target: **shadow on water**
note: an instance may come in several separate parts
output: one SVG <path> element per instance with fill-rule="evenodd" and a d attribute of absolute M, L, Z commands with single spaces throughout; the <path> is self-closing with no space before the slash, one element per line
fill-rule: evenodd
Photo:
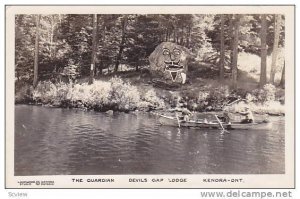
<path fill-rule="evenodd" d="M 64 175 L 113 174 L 267 174 L 284 173 L 284 118 L 276 118 L 271 130 L 241 131 L 232 131 L 228 133 L 220 133 L 220 130 L 207 130 L 170 127 L 159 125 L 156 117 L 145 113 L 115 113 L 111 115 L 95 112 L 86 112 L 79 110 L 58 109 L 24 105 L 19 105 L 15 107 L 16 116 L 15 121 L 15 175 Z"/>

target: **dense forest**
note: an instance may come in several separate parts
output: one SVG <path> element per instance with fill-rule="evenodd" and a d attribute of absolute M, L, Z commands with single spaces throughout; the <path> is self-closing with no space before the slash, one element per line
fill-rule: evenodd
<path fill-rule="evenodd" d="M 79 15 L 71 14 L 57 14 L 53 15 L 15 15 L 15 60 L 16 102 L 33 101 L 52 105 L 77 107 L 80 101 L 80 106 L 102 110 L 113 109 L 123 110 L 128 109 L 133 110 L 140 107 L 159 107 L 174 98 L 173 93 L 177 91 L 179 96 L 188 96 L 186 100 L 191 102 L 191 108 L 195 110 L 205 110 L 209 107 L 215 107 L 229 97 L 233 95 L 238 95 L 256 102 L 277 101 L 284 104 L 285 65 L 284 58 L 285 28 L 283 15 L 257 15 L 221 14 L 217 15 L 165 14 L 146 15 L 136 14 L 121 15 L 113 14 L 106 15 L 102 14 Z M 153 77 L 147 71 L 149 64 L 148 57 L 161 42 L 171 42 L 182 46 L 189 50 L 190 56 L 188 65 L 189 69 L 187 85 L 179 87 L 172 87 L 166 90 L 151 81 Z M 79 93 L 86 96 L 85 89 L 94 90 L 100 90 L 97 96 L 89 96 L 90 100 L 77 97 Z M 110 83 L 110 89 L 108 93 L 104 91 L 106 83 Z M 126 97 L 131 91 L 135 96 Z M 228 92 L 224 92 L 225 84 Z M 51 99 L 43 99 L 48 95 Z M 98 85 L 92 89 L 91 85 Z"/>

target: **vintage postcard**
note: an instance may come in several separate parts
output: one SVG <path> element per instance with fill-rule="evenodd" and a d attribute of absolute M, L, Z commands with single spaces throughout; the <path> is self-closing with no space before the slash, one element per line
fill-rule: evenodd
<path fill-rule="evenodd" d="M 294 188 L 295 162 L 295 92 L 295 56 L 294 52 L 295 32 L 294 5 L 267 6 L 102 6 L 98 5 L 66 6 L 28 6 L 6 5 L 6 14 L 6 188 Z"/>

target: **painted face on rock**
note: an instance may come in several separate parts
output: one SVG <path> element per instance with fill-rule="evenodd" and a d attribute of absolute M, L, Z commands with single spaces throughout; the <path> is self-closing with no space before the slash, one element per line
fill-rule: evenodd
<path fill-rule="evenodd" d="M 166 70 L 179 69 L 183 69 L 184 66 L 180 63 L 181 61 L 182 56 L 181 58 L 182 51 L 176 47 L 172 49 L 166 48 L 163 49 L 163 55 L 164 59 L 165 67 Z"/>
<path fill-rule="evenodd" d="M 188 51 L 186 48 L 180 45 L 170 42 L 164 42 L 160 44 L 159 44 L 151 54 L 149 57 L 150 69 L 154 75 L 163 77 L 166 81 L 168 81 L 180 83 L 185 83 L 186 75 L 188 69 L 187 64 L 187 57 L 189 56 Z"/>

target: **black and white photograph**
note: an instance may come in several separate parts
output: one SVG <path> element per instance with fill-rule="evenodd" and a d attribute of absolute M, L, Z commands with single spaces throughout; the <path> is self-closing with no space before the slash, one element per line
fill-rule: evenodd
<path fill-rule="evenodd" d="M 7 86 L 13 86 L 6 90 L 10 110 L 7 127 L 11 127 L 12 131 L 6 131 L 7 177 L 8 186 L 26 188 L 39 186 L 38 181 L 32 181 L 28 187 L 24 186 L 30 179 L 52 179 L 45 184 L 62 187 L 73 187 L 55 182 L 56 177 L 71 178 L 66 181 L 71 184 L 84 179 L 85 186 L 138 187 L 218 187 L 294 187 L 294 176 L 294 43 L 294 6 L 257 7 L 253 6 L 187 7 L 156 6 L 133 7 L 69 6 L 65 11 L 63 6 L 52 7 L 42 6 L 8 6 L 6 20 L 6 44 L 10 51 L 6 51 Z M 122 175 L 122 186 L 115 185 Z M 260 177 L 267 180 L 261 182 Z"/>

